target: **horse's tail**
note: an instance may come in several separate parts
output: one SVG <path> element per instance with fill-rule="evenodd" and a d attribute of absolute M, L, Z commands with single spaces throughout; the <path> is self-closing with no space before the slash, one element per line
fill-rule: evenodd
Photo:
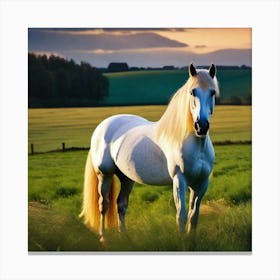
<path fill-rule="evenodd" d="M 82 210 L 79 217 L 83 217 L 84 223 L 92 230 L 98 233 L 100 226 L 100 217 L 101 215 L 99 210 L 99 206 L 98 179 L 97 175 L 94 169 L 90 152 L 89 151 L 85 167 L 84 180 L 83 201 Z M 105 227 L 108 228 L 115 227 L 117 224 L 117 206 L 116 199 L 117 195 L 116 186 L 116 180 L 114 176 L 113 176 L 110 190 L 109 195 L 109 207 L 106 213 L 105 218 Z"/>

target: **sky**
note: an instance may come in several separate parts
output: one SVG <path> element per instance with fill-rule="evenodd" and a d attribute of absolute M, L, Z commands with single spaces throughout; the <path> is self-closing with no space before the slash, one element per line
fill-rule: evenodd
<path fill-rule="evenodd" d="M 208 65 L 212 63 L 219 65 L 244 65 L 251 66 L 252 47 L 251 46 L 251 28 L 159 28 L 155 29 L 149 28 L 108 28 L 104 29 L 86 28 L 29 28 L 28 33 L 28 51 L 39 54 L 56 55 L 69 59 L 73 59 L 77 63 L 85 61 L 96 67 L 107 67 L 110 62 L 125 62 L 131 67 L 162 67 L 168 65 L 172 65 L 176 67 L 182 67 L 186 66 L 192 62 L 196 65 Z"/>

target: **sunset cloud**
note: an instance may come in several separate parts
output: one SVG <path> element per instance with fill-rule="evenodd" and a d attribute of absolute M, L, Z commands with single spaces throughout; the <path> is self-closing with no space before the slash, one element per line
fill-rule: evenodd
<path fill-rule="evenodd" d="M 30 28 L 28 31 L 28 51 L 43 54 L 58 54 L 63 57 L 69 59 L 73 59 L 78 63 L 82 61 L 86 61 L 97 67 L 107 67 L 110 62 L 122 61 L 127 62 L 129 66 L 152 67 L 160 67 L 165 65 L 186 66 L 191 60 L 197 64 L 205 64 L 213 63 L 221 65 L 251 65 L 251 28 L 137 28 Z"/>
<path fill-rule="evenodd" d="M 170 50 L 170 48 L 162 47 L 156 47 L 154 48 L 138 48 L 132 49 L 134 48 L 129 49 L 123 48 L 125 49 L 109 50 L 101 49 L 83 50 L 74 50 L 70 52 L 72 52 L 88 54 L 118 54 L 137 53 L 152 53 L 163 52 L 161 53 L 169 52 Z M 186 48 L 180 48 L 181 51 L 185 51 L 188 49 Z M 176 50 L 172 50 L 175 52 L 176 52 Z"/>
<path fill-rule="evenodd" d="M 36 28 L 37 32 L 38 31 L 61 34 L 75 35 L 79 36 L 80 35 L 91 35 L 98 34 L 111 33 L 112 35 L 127 34 L 133 34 L 145 32 L 151 32 L 156 33 L 162 31 L 167 32 L 185 32 L 189 29 L 185 28 Z"/>
<path fill-rule="evenodd" d="M 202 49 L 200 48 L 206 48 L 208 46 L 204 45 L 196 45 L 193 47 L 198 48 Z"/>
<path fill-rule="evenodd" d="M 101 29 L 87 30 L 79 30 L 75 31 L 71 30 L 66 30 L 58 29 L 60 30 L 46 29 L 29 29 L 29 36 L 28 41 L 29 47 L 29 51 L 66 51 L 79 50 L 83 51 L 90 50 L 114 50 L 133 49 L 156 48 L 163 47 L 174 48 L 187 47 L 188 44 L 173 40 L 152 32 L 150 31 L 144 32 L 144 31 L 133 33 L 122 33 L 121 30 L 113 32 L 105 32 Z"/>

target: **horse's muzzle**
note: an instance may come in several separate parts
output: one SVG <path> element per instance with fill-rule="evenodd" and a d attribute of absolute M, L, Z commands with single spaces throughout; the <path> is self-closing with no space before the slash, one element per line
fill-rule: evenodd
<path fill-rule="evenodd" d="M 194 127 L 197 135 L 201 137 L 205 137 L 209 129 L 210 125 L 208 121 L 207 120 L 205 121 L 197 121 L 194 123 Z"/>

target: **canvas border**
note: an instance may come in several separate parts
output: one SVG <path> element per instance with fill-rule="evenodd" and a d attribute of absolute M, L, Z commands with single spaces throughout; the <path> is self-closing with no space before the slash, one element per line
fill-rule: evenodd
<path fill-rule="evenodd" d="M 62 1 L 1 1 L 1 194 L 0 216 L 1 220 L 1 250 L 0 261 L 1 279 L 183 279 L 187 278 L 196 279 L 279 279 L 279 189 L 274 186 L 279 186 L 279 66 L 279 1 L 273 1 L 148 1 L 134 2 Z M 140 27 L 151 27 L 250 27 L 253 31 L 253 214 L 253 251 L 252 255 L 139 255 L 28 255 L 27 240 L 27 93 L 27 27 Z M 264 204 L 263 199 L 264 193 L 268 193 L 270 203 Z M 269 75 L 270 83 L 264 83 L 265 75 Z M 115 16 L 122 13 L 125 7 L 125 14 L 122 18 Z M 127 269 L 121 268 L 124 262 Z"/>

